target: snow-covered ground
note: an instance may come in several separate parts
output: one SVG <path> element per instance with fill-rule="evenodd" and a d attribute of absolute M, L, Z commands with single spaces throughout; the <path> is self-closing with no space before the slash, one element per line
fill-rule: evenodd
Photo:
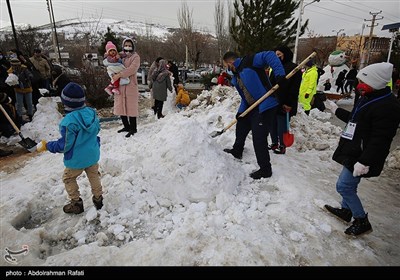
<path fill-rule="evenodd" d="M 84 174 L 78 180 L 86 212 L 79 215 L 64 214 L 61 207 L 68 201 L 62 180 L 63 164 L 61 154 L 44 153 L 35 155 L 21 168 L 12 173 L 0 172 L 0 199 L 1 249 L 20 250 L 24 244 L 29 246 L 29 253 L 15 256 L 19 266 L 142 266 L 146 265 L 189 266 L 356 266 L 400 266 L 400 226 L 398 222 L 400 211 L 400 147 L 395 148 L 389 156 L 384 171 L 380 177 L 362 180 L 359 191 L 374 231 L 360 238 L 349 238 L 342 232 L 348 227 L 322 210 L 324 204 L 339 206 L 340 197 L 335 191 L 335 183 L 341 168 L 331 157 L 339 139 L 340 127 L 329 122 L 330 114 L 313 110 L 309 118 L 301 110 L 291 122 L 291 129 L 295 136 L 295 142 L 285 155 L 271 154 L 274 175 L 269 179 L 253 180 L 247 175 L 257 167 L 250 133 L 242 160 L 237 160 L 222 150 L 233 145 L 235 134 L 235 126 L 216 138 L 209 137 L 211 132 L 222 129 L 234 119 L 240 99 L 233 89 L 218 86 L 211 91 L 204 91 L 185 111 L 177 112 L 172 108 L 170 96 L 165 107 L 166 118 L 155 120 L 150 108 L 142 111 L 138 123 L 138 133 L 128 139 L 116 132 L 121 126 L 119 122 L 102 122 L 100 163 L 104 192 L 104 207 L 97 212 L 92 204 L 89 182 Z M 42 139 L 53 140 L 58 139 L 58 124 L 62 117 L 57 110 L 57 98 L 42 98 L 32 122 L 22 126 L 22 134 L 38 142 Z M 15 145 L 20 139 L 15 136 L 9 139 L 1 138 L 0 142 Z M 0 265 L 12 265 L 1 258 Z"/>

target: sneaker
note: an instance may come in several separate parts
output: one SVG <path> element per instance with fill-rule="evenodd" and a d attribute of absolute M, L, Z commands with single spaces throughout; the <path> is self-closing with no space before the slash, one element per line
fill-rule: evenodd
<path fill-rule="evenodd" d="M 352 218 L 352 213 L 350 209 L 342 208 L 335 208 L 329 205 L 325 205 L 324 208 L 336 217 L 343 221 L 348 222 L 350 222 Z"/>
<path fill-rule="evenodd" d="M 81 198 L 80 197 L 78 201 L 71 200 L 70 203 L 69 203 L 63 207 L 63 211 L 66 213 L 73 214 L 79 214 L 83 212 L 84 212 L 83 202 Z"/>
<path fill-rule="evenodd" d="M 269 145 L 268 146 L 268 150 L 274 150 L 279 148 L 279 145 L 277 143 L 273 143 Z"/>
<path fill-rule="evenodd" d="M 235 158 L 240 159 L 242 159 L 242 153 L 237 152 L 233 149 L 224 149 L 223 151 L 227 153 L 228 153 L 232 154 Z"/>
<path fill-rule="evenodd" d="M 256 180 L 263 178 L 268 178 L 272 176 L 272 171 L 270 170 L 260 169 L 256 171 L 255 171 L 250 174 L 250 177 Z"/>
<path fill-rule="evenodd" d="M 157 117 L 158 119 L 163 118 L 166 116 L 162 114 L 161 114 L 157 115 Z"/>
<path fill-rule="evenodd" d="M 95 196 L 92 197 L 92 200 L 97 210 L 100 210 L 103 206 L 103 198 L 101 194 L 99 198 L 95 198 Z"/>
<path fill-rule="evenodd" d="M 274 149 L 273 150 L 274 153 L 277 154 L 285 154 L 286 151 L 286 147 L 284 146 L 280 146 Z"/>
<path fill-rule="evenodd" d="M 115 94 L 119 95 L 120 93 L 119 89 L 115 88 L 111 90 L 113 94 Z"/>
<path fill-rule="evenodd" d="M 364 234 L 366 234 L 372 232 L 372 227 L 368 219 L 368 214 L 366 214 L 364 218 L 355 218 L 352 225 L 348 228 L 345 230 L 345 234 L 349 235 L 358 236 Z"/>
<path fill-rule="evenodd" d="M 109 86 L 104 89 L 108 95 L 112 96 L 113 94 L 113 93 L 110 87 Z"/>

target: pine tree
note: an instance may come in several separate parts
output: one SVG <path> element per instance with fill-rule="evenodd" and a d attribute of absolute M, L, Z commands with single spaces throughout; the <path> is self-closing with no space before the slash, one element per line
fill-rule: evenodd
<path fill-rule="evenodd" d="M 230 33 L 238 46 L 238 52 L 242 55 L 258 52 L 264 50 L 269 50 L 279 45 L 283 45 L 292 46 L 295 40 L 297 25 L 297 17 L 293 15 L 299 5 L 299 1 L 289 0 L 235 0 L 234 5 L 234 15 L 231 20 Z M 308 19 L 301 27 L 301 35 L 308 24 Z"/>
<path fill-rule="evenodd" d="M 107 31 L 103 36 L 102 44 L 101 45 L 98 49 L 98 50 L 100 54 L 104 54 L 105 52 L 105 45 L 106 45 L 108 41 L 112 41 L 120 51 L 121 47 L 122 42 L 121 39 L 116 37 L 116 33 L 111 31 L 111 27 L 107 27 Z"/>

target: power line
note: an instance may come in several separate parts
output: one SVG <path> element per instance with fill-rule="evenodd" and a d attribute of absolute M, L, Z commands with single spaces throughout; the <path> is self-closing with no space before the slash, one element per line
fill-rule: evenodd
<path fill-rule="evenodd" d="M 378 1 L 364 1 L 366 0 L 360 1 L 355 1 L 347 0 L 350 2 L 358 2 L 362 4 L 362 6 L 369 8 L 373 10 L 377 10 L 377 8 L 376 7 L 372 7 L 364 4 L 370 2 L 375 3 Z M 394 17 L 390 20 L 394 21 L 398 21 L 399 16 L 398 15 L 394 15 L 385 11 L 384 10 L 384 15 L 389 15 L 390 17 Z M 391 1 L 380 1 L 380 3 L 387 2 L 391 2 L 398 3 L 399 5 L 398 9 L 399 9 L 400 12 L 400 5 L 399 1 L 398 0 L 395 0 Z M 370 11 L 365 11 L 368 12 Z"/>
<path fill-rule="evenodd" d="M 358 17 L 354 15 L 347 14 L 342 12 L 335 11 L 335 10 L 322 7 L 321 7 L 317 5 L 315 5 L 315 8 L 317 8 L 329 11 L 343 15 L 345 15 L 353 18 L 357 18 L 362 20 L 363 19 L 362 17 Z"/>
<path fill-rule="evenodd" d="M 314 13 L 318 13 L 320 15 L 325 15 L 329 17 L 337 18 L 348 22 L 357 23 L 357 24 L 360 23 L 355 21 L 349 20 L 345 18 L 340 17 L 329 14 L 322 13 L 318 11 L 315 11 L 311 9 L 308 9 L 308 11 L 310 11 Z"/>

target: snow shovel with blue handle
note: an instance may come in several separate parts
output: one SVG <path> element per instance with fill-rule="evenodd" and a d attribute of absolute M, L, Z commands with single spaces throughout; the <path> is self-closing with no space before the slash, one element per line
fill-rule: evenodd
<path fill-rule="evenodd" d="M 279 84 L 276 84 L 265 94 L 255 102 L 240 115 L 239 118 L 244 116 L 248 114 L 251 110 L 257 106 L 279 88 Z M 298 71 L 310 60 L 314 57 L 316 56 L 316 52 L 314 52 L 311 54 L 298 65 L 289 73 L 285 76 L 285 80 L 290 78 Z M 228 129 L 237 123 L 237 119 L 235 118 L 231 123 L 222 130 L 220 131 L 215 131 L 210 134 L 210 136 L 214 138 L 215 137 L 220 135 L 227 131 Z"/>
<path fill-rule="evenodd" d="M 26 149 L 30 152 L 32 152 L 36 151 L 36 147 L 37 143 L 31 139 L 29 138 L 24 138 L 21 132 L 10 117 L 1 104 L 0 103 L 0 108 L 1 110 L 15 130 L 18 134 L 22 140 L 19 143 L 22 147 Z"/>

